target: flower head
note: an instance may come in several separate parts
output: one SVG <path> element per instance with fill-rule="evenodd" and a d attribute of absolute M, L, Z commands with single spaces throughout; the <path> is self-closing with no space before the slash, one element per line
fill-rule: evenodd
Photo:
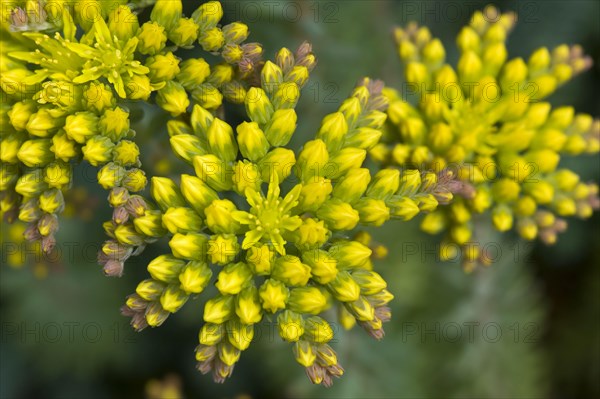
<path fill-rule="evenodd" d="M 260 85 L 250 87 L 242 96 L 249 121 L 242 122 L 235 128 L 196 101 L 189 116 L 189 124 L 180 120 L 170 122 L 171 145 L 176 154 L 193 168 L 195 175 L 181 175 L 180 181 L 156 177 L 152 181 L 152 200 L 144 200 L 146 209 L 117 226 L 124 234 L 114 234 L 99 257 L 105 265 L 113 259 L 122 263 L 135 249 L 167 234 L 171 252 L 152 261 L 148 268 L 151 278 L 141 282 L 123 309 L 136 329 L 160 325 L 183 305 L 189 296 L 200 293 L 214 276 L 218 293 L 206 301 L 196 356 L 201 373 L 212 372 L 215 381 L 221 382 L 230 375 L 243 350 L 248 348 L 257 323 L 270 314 L 277 320 L 279 336 L 292 344 L 296 360 L 303 366 L 312 382 L 329 385 L 344 372 L 328 342 L 333 338 L 333 329 L 321 314 L 334 306 L 345 326 L 359 325 L 378 340 L 383 337 L 382 323 L 390 319 L 387 304 L 393 297 L 386 289 L 385 281 L 372 269 L 370 246 L 347 235 L 358 225 L 380 225 L 390 219 L 410 219 L 421 211 L 432 211 L 437 205 L 435 175 L 385 170 L 373 175 L 363 166 L 367 151 L 377 144 L 385 118 L 386 101 L 382 95 L 382 84 L 365 79 L 335 113 L 325 117 L 317 135 L 297 152 L 286 147 L 296 129 L 298 119 L 294 109 L 303 86 L 315 60 L 308 44 L 303 44 L 295 54 L 287 49 L 280 50 L 274 61 L 266 61 L 259 75 Z M 219 86 L 217 75 L 206 79 Z M 131 250 L 115 252 L 114 247 Z"/>
<path fill-rule="evenodd" d="M 576 173 L 560 165 L 561 158 L 568 155 L 597 154 L 600 148 L 600 122 L 585 114 L 576 114 L 571 107 L 552 108 L 544 99 L 572 78 L 589 68 L 591 61 L 578 46 L 561 45 L 552 50 L 540 47 L 526 60 L 519 58 L 509 59 L 505 41 L 517 19 L 513 13 L 501 14 L 490 5 L 482 12 L 476 12 L 470 22 L 458 35 L 457 42 L 461 54 L 457 66 L 453 67 L 445 61 L 445 50 L 440 40 L 432 37 L 428 28 L 410 24 L 404 29 L 396 28 L 395 37 L 399 55 L 405 65 L 406 93 L 386 90 L 390 105 L 388 109 L 388 125 L 382 142 L 371 150 L 371 156 L 380 163 L 438 171 L 450 169 L 457 180 L 445 184 L 456 194 L 453 204 L 429 214 L 422 221 L 423 230 L 435 234 L 442 232 L 446 234 L 441 250 L 442 258 L 455 258 L 449 247 L 461 247 L 465 269 L 470 270 L 478 263 L 489 263 L 489 257 L 475 241 L 474 229 L 483 212 L 490 211 L 486 216 L 499 232 L 514 229 L 524 238 L 530 240 L 537 237 L 550 244 L 556 240 L 556 234 L 565 230 L 566 222 L 559 217 L 575 216 L 587 219 L 598 206 L 597 185 L 581 182 Z M 418 104 L 413 106 L 403 94 L 418 96 Z M 551 221 L 543 215 L 552 215 Z"/>

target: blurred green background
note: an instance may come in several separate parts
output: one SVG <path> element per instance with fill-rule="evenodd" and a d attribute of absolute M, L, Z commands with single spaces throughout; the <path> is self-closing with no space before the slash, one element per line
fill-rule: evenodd
<path fill-rule="evenodd" d="M 358 328 L 350 332 L 337 331 L 334 346 L 347 373 L 329 389 L 312 386 L 293 358 L 290 346 L 269 335 L 273 325 L 262 325 L 260 338 L 244 353 L 231 379 L 221 386 L 195 371 L 194 351 L 202 317 L 202 300 L 193 301 L 159 328 L 133 333 L 118 307 L 144 276 L 148 260 L 164 251 L 164 241 L 129 261 L 122 279 L 104 278 L 94 256 L 104 238 L 101 223 L 111 218 L 104 192 L 93 184 L 94 168 L 88 167 L 77 175 L 78 183 L 86 188 L 73 220 L 63 222 L 59 238 L 59 253 L 51 263 L 37 262 L 18 271 L 2 265 L 0 281 L 0 398 L 66 398 L 145 397 L 149 380 L 161 380 L 166 376 L 176 379 L 185 397 L 235 398 L 518 398 L 600 398 L 600 238 L 598 214 L 586 222 L 571 221 L 569 230 L 554 247 L 526 244 L 509 235 L 488 237 L 503 249 L 493 266 L 466 276 L 458 264 L 439 263 L 434 255 L 436 239 L 418 232 L 418 223 L 393 223 L 373 232 L 375 239 L 391 248 L 389 257 L 377 265 L 397 298 L 392 302 L 393 314 L 385 339 L 377 343 Z M 458 59 L 453 39 L 472 13 L 490 2 L 470 1 L 266 1 L 224 2 L 225 21 L 241 20 L 251 26 L 251 41 L 261 42 L 270 58 L 280 46 L 295 48 L 304 40 L 310 41 L 319 60 L 298 107 L 299 130 L 291 145 L 298 145 L 314 134 L 322 117 L 335 110 L 361 76 L 383 79 L 390 86 L 401 88 L 402 72 L 391 39 L 391 27 L 415 20 L 429 26 L 434 35 L 444 40 L 451 63 Z M 526 56 L 539 46 L 580 43 L 597 64 L 549 98 L 554 105 L 573 105 L 579 111 L 600 115 L 600 1 L 523 1 L 498 2 L 501 11 L 516 10 L 521 17 L 508 42 L 510 57 Z M 169 153 L 164 113 L 149 109 L 131 109 L 140 118 L 134 127 L 143 146 L 144 162 L 148 175 L 180 172 L 179 163 Z M 588 180 L 600 180 L 599 157 L 563 161 Z M 188 15 L 197 7 L 197 1 L 184 1 Z"/>

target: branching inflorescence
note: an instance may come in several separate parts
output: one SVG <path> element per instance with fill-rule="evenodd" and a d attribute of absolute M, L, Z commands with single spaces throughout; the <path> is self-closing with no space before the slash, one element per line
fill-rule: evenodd
<path fill-rule="evenodd" d="M 294 55 L 285 48 L 278 51 L 275 62 L 267 61 L 262 68 L 260 78 L 261 86 L 250 88 L 245 98 L 248 121 L 233 127 L 201 106 L 194 105 L 191 115 L 168 122 L 171 144 L 176 154 L 192 166 L 195 174 L 183 175 L 176 179 L 154 177 L 151 184 L 152 201 L 140 197 L 130 198 L 121 211 L 128 216 L 114 221 L 107 229 L 114 239 L 106 243 L 101 257 L 109 274 L 120 274 L 125 260 L 140 246 L 164 236 L 169 236 L 170 253 L 155 258 L 147 267 L 151 278 L 140 282 L 135 293 L 128 297 L 123 313 L 132 317 L 132 324 L 137 330 L 161 325 L 171 313 L 178 311 L 189 298 L 202 293 L 215 275 L 217 292 L 206 302 L 196 355 L 199 370 L 204 373 L 212 371 L 215 381 L 222 381 L 230 375 L 241 353 L 251 342 L 256 324 L 265 318 L 277 320 L 279 334 L 284 340 L 294 343 L 295 356 L 313 382 L 330 385 L 332 377 L 343 374 L 334 351 L 327 343 L 334 337 L 330 324 L 319 315 L 332 306 L 336 308 L 343 325 L 350 327 L 356 322 L 375 338 L 383 338 L 382 324 L 391 317 L 387 304 L 392 298 L 382 277 L 372 270 L 371 254 L 365 233 L 353 240 L 346 234 L 360 224 L 377 226 L 392 218 L 408 219 L 423 211 L 435 210 L 439 198 L 446 200 L 452 195 L 438 189 L 437 174 L 414 171 L 382 170 L 371 177 L 370 171 L 362 167 L 368 150 L 377 143 L 385 117 L 386 100 L 381 94 L 382 84 L 365 80 L 341 106 L 339 111 L 325 117 L 315 139 L 307 142 L 297 154 L 286 147 L 296 129 L 297 117 L 294 108 L 315 61 L 308 45 L 304 43 Z"/>
<path fill-rule="evenodd" d="M 394 33 L 400 58 L 405 65 L 406 90 L 402 93 L 389 89 L 385 93 L 390 101 L 387 130 L 381 142 L 370 151 L 371 156 L 382 164 L 431 170 L 451 169 L 462 184 L 454 182 L 457 195 L 452 204 L 429 214 L 422 221 L 422 229 L 430 234 L 446 233 L 439 251 L 443 259 L 454 259 L 461 255 L 466 270 L 471 270 L 478 263 L 489 264 L 490 257 L 485 252 L 485 245 L 476 242 L 473 232 L 480 214 L 490 210 L 492 225 L 501 232 L 515 228 L 520 236 L 528 240 L 538 237 L 547 244 L 555 243 L 557 234 L 567 229 L 564 217 L 575 216 L 587 219 L 599 205 L 597 184 L 583 183 L 575 172 L 559 165 L 561 157 L 598 153 L 600 146 L 600 122 L 585 114 L 575 114 L 572 107 L 553 107 L 542 100 L 575 76 L 591 66 L 591 58 L 584 56 L 580 46 L 560 45 L 551 51 L 546 48 L 537 49 L 526 62 L 520 58 L 508 59 L 505 41 L 516 20 L 513 13 L 501 14 L 490 5 L 482 12 L 476 12 L 469 25 L 463 28 L 457 38 L 460 56 L 456 69 L 445 62 L 445 50 L 440 40 L 432 37 L 428 29 L 412 23 L 404 29 L 397 28 Z M 416 106 L 411 105 L 408 98 L 413 93 L 419 98 Z"/>

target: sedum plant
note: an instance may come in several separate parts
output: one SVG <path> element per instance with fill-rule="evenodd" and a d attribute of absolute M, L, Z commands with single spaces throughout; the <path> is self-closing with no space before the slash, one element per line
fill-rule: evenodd
<path fill-rule="evenodd" d="M 541 237 L 549 243 L 565 225 L 554 216 L 588 216 L 597 204 L 597 186 L 581 183 L 574 172 L 556 169 L 560 153 L 598 152 L 598 123 L 564 108 L 551 111 L 549 105 L 537 101 L 589 65 L 578 48 L 537 51 L 527 65 L 521 60 L 507 61 L 503 41 L 514 20 L 510 15 L 500 16 L 492 9 L 476 16 L 457 41 L 463 51 L 457 74 L 444 61 L 444 48 L 422 27 L 396 31 L 401 56 L 407 63 L 407 80 L 424 93 L 417 108 L 380 82 L 364 78 L 335 112 L 325 116 L 317 133 L 297 149 L 289 145 L 300 123 L 295 107 L 317 59 L 306 42 L 294 52 L 282 47 L 270 61 L 263 61 L 261 44 L 248 42 L 248 26 L 238 22 L 222 25 L 223 8 L 216 0 L 203 3 L 187 18 L 180 0 L 132 1 L 2 0 L 3 10 L 11 10 L 1 20 L 0 207 L 4 220 L 25 222 L 24 238 L 40 243 L 42 251 L 51 252 L 66 199 L 71 197 L 74 172 L 84 161 L 98 168 L 97 181 L 107 191 L 113 217 L 103 225 L 108 237 L 97 256 L 107 276 L 122 276 L 127 261 L 150 245 L 168 244 L 168 249 L 147 264 L 148 275 L 127 298 L 122 310 L 136 330 L 159 326 L 191 300 L 205 298 L 196 356 L 198 370 L 220 383 L 230 376 L 242 352 L 249 346 L 260 323 L 275 322 L 279 336 L 291 345 L 295 357 L 313 383 L 328 386 L 344 372 L 330 343 L 333 337 L 332 318 L 348 329 L 358 325 L 377 340 L 384 336 L 383 325 L 391 316 L 388 304 L 393 298 L 384 279 L 374 270 L 372 260 L 385 255 L 385 249 L 372 244 L 370 235 L 360 231 L 361 226 L 378 227 L 392 219 L 407 220 L 425 212 L 424 229 L 433 233 L 447 229 L 451 240 L 463 246 L 471 237 L 470 215 L 492 208 L 492 220 L 499 230 L 511 229 L 515 218 L 518 231 L 526 238 Z M 147 103 L 172 115 L 166 126 L 172 150 L 189 172 L 147 179 L 140 161 L 137 133 L 132 129 L 134 111 L 148 109 Z M 454 104 L 442 92 L 453 83 L 465 98 Z M 373 172 L 364 166 L 367 154 L 387 167 Z M 469 266 L 482 256 L 476 247 L 463 255 Z M 528 162 L 539 166 L 539 174 L 523 174 Z M 146 23 L 137 14 L 154 3 Z M 236 108 L 245 111 L 241 121 L 228 112 Z M 498 166 L 493 175 L 485 174 L 487 162 Z M 454 198 L 453 192 L 461 195 L 450 207 L 437 209 Z M 485 101 L 490 92 L 497 93 L 497 102 Z M 487 89 L 468 90 L 471 81 Z M 185 50 L 202 49 L 199 57 Z"/>
<path fill-rule="evenodd" d="M 487 244 L 476 242 L 478 227 L 491 223 L 500 233 L 515 229 L 525 240 L 541 239 L 545 244 L 553 244 L 567 226 L 565 217 L 588 218 L 600 204 L 597 184 L 583 182 L 577 173 L 561 165 L 561 157 L 597 154 L 600 148 L 600 121 L 587 114 L 577 114 L 570 106 L 552 107 L 545 99 L 561 86 L 590 67 L 591 59 L 583 54 L 581 47 L 561 45 L 551 50 L 544 47 L 537 50 L 526 60 L 518 57 L 509 60 L 505 42 L 516 20 L 514 13 L 500 14 L 496 8 L 489 6 L 482 12 L 476 12 L 468 25 L 461 30 L 456 40 L 461 55 L 455 68 L 446 62 L 444 45 L 425 28 L 412 24 L 394 31 L 398 52 L 403 63 L 406 83 L 402 92 L 389 89 L 385 93 L 390 101 L 386 131 L 381 142 L 369 152 L 375 160 L 385 165 L 432 170 L 448 169 L 459 178 L 453 185 L 458 194 L 452 204 L 427 215 L 422 219 L 421 228 L 431 234 L 444 233 L 439 252 L 443 260 L 461 257 L 465 270 L 471 270 L 478 264 L 489 264 L 491 258 L 486 252 Z M 411 104 L 411 95 L 416 96 L 416 104 Z"/>

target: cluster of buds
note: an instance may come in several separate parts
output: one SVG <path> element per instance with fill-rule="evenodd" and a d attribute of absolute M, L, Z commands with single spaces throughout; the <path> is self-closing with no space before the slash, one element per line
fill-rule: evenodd
<path fill-rule="evenodd" d="M 0 213 L 9 223 L 16 219 L 29 224 L 24 235 L 27 240 L 41 241 L 44 252 L 50 252 L 55 244 L 55 234 L 59 227 L 58 216 L 64 208 L 64 194 L 72 185 L 75 168 L 83 160 L 100 169 L 97 178 L 100 185 L 110 191 L 109 202 L 115 209 L 115 220 L 123 218 L 122 207 L 132 194 L 145 189 L 147 181 L 139 160 L 140 150 L 133 140 L 135 133 L 130 127 L 129 108 L 137 101 L 149 101 L 153 91 L 158 105 L 175 116 L 184 113 L 191 103 L 189 98 L 207 109 L 215 110 L 221 106 L 223 98 L 241 103 L 260 63 L 262 49 L 257 43 L 243 44 L 248 35 L 247 25 L 232 23 L 221 28 L 217 25 L 223 14 L 220 3 L 212 1 L 201 5 L 190 18 L 182 17 L 182 1 L 158 0 L 151 12 L 150 21 L 141 24 L 132 9 L 136 3 L 89 0 L 73 3 L 62 0 L 2 1 L 3 12 L 0 30 L 0 61 L 3 72 L 0 82 L 2 101 L 0 108 Z M 202 58 L 181 60 L 172 53 L 180 47 L 189 48 L 196 41 L 207 51 L 222 53 L 225 63 L 212 67 Z M 233 59 L 227 49 L 237 45 L 242 51 L 240 58 Z"/>
<path fill-rule="evenodd" d="M 100 257 L 109 273 L 121 275 L 125 259 L 153 240 L 167 236 L 171 253 L 160 255 L 148 264 L 149 278 L 139 283 L 134 294 L 128 297 L 123 310 L 136 330 L 158 326 L 214 281 L 217 291 L 206 301 L 196 356 L 201 373 L 211 372 L 215 381 L 222 382 L 230 375 L 241 354 L 251 343 L 258 323 L 265 319 L 276 319 L 281 339 L 293 344 L 294 354 L 312 382 L 328 386 L 344 372 L 330 343 L 334 330 L 321 313 L 334 306 L 342 326 L 349 328 L 357 324 L 378 340 L 384 336 L 382 324 L 391 318 L 387 303 L 393 298 L 381 276 L 372 270 L 370 240 L 364 233 L 352 239 L 346 234 L 360 225 L 378 226 L 391 219 L 407 220 L 420 213 L 436 210 L 438 200 L 447 201 L 452 195 L 437 188 L 437 174 L 385 169 L 372 175 L 363 165 L 368 151 L 378 143 L 386 116 L 387 101 L 382 94 L 383 84 L 365 79 L 337 111 L 325 117 L 315 138 L 305 143 L 298 153 L 286 147 L 296 130 L 297 116 L 294 109 L 310 71 L 316 62 L 308 44 L 303 44 L 295 54 L 283 47 L 273 61 L 267 61 L 260 70 L 260 87 L 250 87 L 243 100 L 249 120 L 233 127 L 199 104 L 195 104 L 188 118 L 168 122 L 172 150 L 193 168 L 194 174 L 185 174 L 176 179 L 153 177 L 151 183 L 151 200 L 138 198 L 138 207 L 125 205 L 127 221 L 117 226 L 104 246 Z M 386 251 L 378 247 L 376 257 Z"/>
<path fill-rule="evenodd" d="M 382 142 L 369 153 L 375 160 L 385 165 L 434 170 L 451 169 L 463 184 L 455 193 L 459 194 L 450 206 L 429 214 L 422 220 L 422 229 L 430 234 L 446 233 L 441 249 L 442 258 L 462 257 L 465 268 L 470 270 L 479 263 L 486 263 L 489 259 L 474 240 L 473 227 L 480 214 L 489 211 L 494 228 L 502 232 L 515 228 L 520 236 L 528 240 L 539 238 L 548 245 L 554 243 L 558 232 L 565 231 L 566 223 L 561 217 L 575 216 L 587 219 L 599 205 L 597 185 L 582 182 L 576 173 L 558 165 L 562 156 L 577 156 L 581 154 L 597 154 L 600 148 L 600 122 L 585 114 L 575 114 L 572 107 L 553 107 L 542 100 L 573 77 L 589 68 L 592 59 L 583 55 L 580 46 L 560 45 L 551 51 L 546 48 L 537 49 L 526 62 L 520 58 L 508 59 L 505 41 L 516 20 L 513 13 L 501 14 L 491 5 L 482 12 L 476 12 L 469 25 L 463 28 L 456 39 L 461 53 L 456 70 L 445 62 L 445 50 L 439 39 L 433 38 L 427 28 L 411 24 L 406 29 L 396 28 L 395 36 L 399 54 L 405 66 L 406 90 L 402 93 L 392 90 L 385 93 L 389 100 L 388 123 Z M 410 95 L 415 95 L 418 102 L 416 106 L 410 104 Z"/>

